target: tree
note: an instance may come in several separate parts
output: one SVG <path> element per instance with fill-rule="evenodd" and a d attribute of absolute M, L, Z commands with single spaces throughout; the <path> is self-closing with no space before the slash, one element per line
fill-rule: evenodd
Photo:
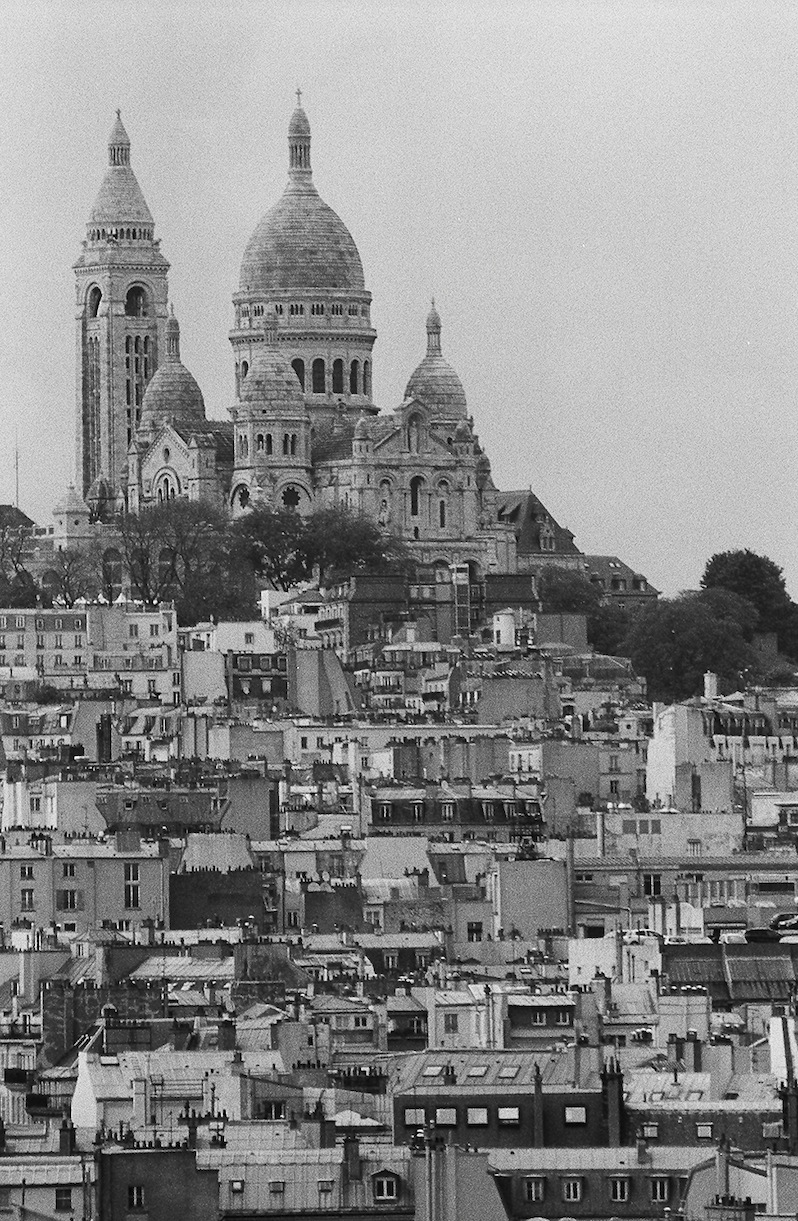
<path fill-rule="evenodd" d="M 755 630 L 776 633 L 779 651 L 793 659 L 798 659 L 798 609 L 787 593 L 782 569 L 773 561 L 748 549 L 714 554 L 707 563 L 701 582 L 703 589 L 724 588 L 748 600 L 756 609 L 758 620 Z"/>
<path fill-rule="evenodd" d="M 0 530 L 0 604 L 9 607 L 33 607 L 40 602 L 42 594 L 41 589 L 26 566 L 25 555 L 27 536 L 22 528 L 4 525 Z"/>
<path fill-rule="evenodd" d="M 551 567 L 544 570 L 539 577 L 538 592 L 543 605 L 544 613 L 584 614 L 589 615 L 596 612 L 602 600 L 602 591 L 581 573 L 567 569 Z"/>
<path fill-rule="evenodd" d="M 72 607 L 78 599 L 96 596 L 100 582 L 92 556 L 86 551 L 69 548 L 54 551 L 50 566 L 46 574 L 47 591 L 53 599 L 57 599 L 65 606 Z"/>
<path fill-rule="evenodd" d="M 384 533 L 371 518 L 342 507 L 317 510 L 306 519 L 304 541 L 305 556 L 310 566 L 318 568 L 320 584 L 359 573 L 384 572 L 398 572 L 409 573 L 413 567 L 412 556 L 402 540 L 393 535 Z"/>
<path fill-rule="evenodd" d="M 625 656 L 625 643 L 631 626 L 632 616 L 629 610 L 619 605 L 616 600 L 612 599 L 598 607 L 587 616 L 587 636 L 595 651 L 610 656 Z"/>
<path fill-rule="evenodd" d="M 254 586 L 248 591 L 252 596 L 241 605 L 246 576 L 232 560 L 228 521 L 222 511 L 207 503 L 181 500 L 146 508 L 138 514 L 123 515 L 118 522 L 124 562 L 134 595 L 147 603 L 174 600 L 179 621 L 188 624 L 210 617 L 239 617 L 254 611 Z"/>
<path fill-rule="evenodd" d="M 684 593 L 672 599 L 661 599 L 640 610 L 633 618 L 624 646 L 636 672 L 646 677 L 651 698 L 672 703 L 698 694 L 703 690 L 703 674 L 708 670 L 718 673 L 720 688 L 735 689 L 756 671 L 756 655 L 746 636 L 750 621 L 750 608 L 744 601 L 716 590 L 711 593 Z"/>
<path fill-rule="evenodd" d="M 701 581 L 702 589 L 722 588 L 744 598 L 755 607 L 759 617 L 759 628 L 763 631 L 776 631 L 780 616 L 791 603 L 785 584 L 782 569 L 773 561 L 750 550 L 746 549 L 713 554 L 707 563 Z"/>
<path fill-rule="evenodd" d="M 266 506 L 258 506 L 233 522 L 230 531 L 231 546 L 239 564 L 244 566 L 255 576 L 284 591 L 288 590 L 309 577 L 312 568 L 306 553 L 306 528 L 301 515 L 289 509 L 276 509 Z"/>

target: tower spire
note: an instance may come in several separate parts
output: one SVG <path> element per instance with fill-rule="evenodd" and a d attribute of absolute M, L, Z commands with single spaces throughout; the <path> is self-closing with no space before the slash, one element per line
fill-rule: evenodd
<path fill-rule="evenodd" d="M 174 311 L 174 305 L 170 303 L 170 312 L 165 325 L 166 349 L 166 357 L 167 361 L 180 362 L 180 349 L 179 345 L 180 337 L 180 331 L 179 324 Z"/>
<path fill-rule="evenodd" d="M 433 296 L 431 304 L 431 308 L 428 314 L 426 322 L 427 338 L 427 355 L 440 355 L 441 351 L 441 343 L 440 339 L 441 331 L 441 319 L 435 305 L 435 300 Z"/>
<path fill-rule="evenodd" d="M 129 165 L 130 161 L 130 140 L 121 119 L 121 111 L 117 108 L 115 122 L 109 137 L 109 162 L 110 166 Z"/>
<path fill-rule="evenodd" d="M 302 90 L 296 89 L 297 105 L 291 117 L 288 134 L 289 144 L 289 174 L 292 179 L 310 179 L 311 175 L 310 144 L 310 125 L 306 114 L 301 104 Z"/>

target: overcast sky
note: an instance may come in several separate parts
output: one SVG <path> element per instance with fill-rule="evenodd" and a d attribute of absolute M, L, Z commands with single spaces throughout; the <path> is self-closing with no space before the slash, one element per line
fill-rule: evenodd
<path fill-rule="evenodd" d="M 798 597 L 797 336 L 798 263 L 796 179 L 798 5 L 795 0 L 701 3 L 694 0 L 524 0 L 520 3 L 210 3 L 5 2 L 0 53 L 0 228 L 5 254 L 0 285 L 0 502 L 14 499 L 13 445 L 19 429 L 22 507 L 42 523 L 73 474 L 75 361 L 73 265 L 107 160 L 107 137 L 118 105 L 133 145 L 131 159 L 170 263 L 170 290 L 181 325 L 182 357 L 202 386 L 210 415 L 223 416 L 232 396 L 231 298 L 247 238 L 286 180 L 286 130 L 298 84 L 312 126 L 315 185 L 353 233 L 375 302 L 375 395 L 383 411 L 395 407 L 425 346 L 424 319 L 433 292 L 442 315 L 444 353 L 458 370 L 498 487 L 531 487 L 586 552 L 616 553 L 668 593 L 696 585 L 710 553 L 744 545 L 783 564 L 792 594 Z"/>

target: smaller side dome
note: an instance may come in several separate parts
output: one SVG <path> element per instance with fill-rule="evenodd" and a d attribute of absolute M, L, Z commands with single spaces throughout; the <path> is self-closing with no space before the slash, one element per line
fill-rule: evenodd
<path fill-rule="evenodd" d="M 354 441 L 366 441 L 371 439 L 371 425 L 368 417 L 361 415 L 356 424 L 353 437 Z"/>
<path fill-rule="evenodd" d="M 140 429 L 144 429 L 168 422 L 181 423 L 205 422 L 205 407 L 202 392 L 194 377 L 181 362 L 179 343 L 180 333 L 179 324 L 172 308 L 165 327 L 166 352 L 164 361 L 156 371 L 147 386 L 143 397 Z"/>
<path fill-rule="evenodd" d="M 249 370 L 240 391 L 240 404 L 244 411 L 252 408 L 274 415 L 306 416 L 306 407 L 304 397 L 296 373 L 283 356 L 277 345 L 276 316 L 271 310 L 264 316 L 264 338 L 253 356 Z"/>
<path fill-rule="evenodd" d="M 458 422 L 454 436 L 455 442 L 470 442 L 472 439 L 471 429 L 467 420 L 462 420 Z"/>
<path fill-rule="evenodd" d="M 427 354 L 410 378 L 405 391 L 405 400 L 416 399 L 423 403 L 433 414 L 446 419 L 465 419 L 467 415 L 467 402 L 461 380 L 453 368 L 442 356 L 440 343 L 441 321 L 433 300 L 426 322 L 427 338 Z"/>

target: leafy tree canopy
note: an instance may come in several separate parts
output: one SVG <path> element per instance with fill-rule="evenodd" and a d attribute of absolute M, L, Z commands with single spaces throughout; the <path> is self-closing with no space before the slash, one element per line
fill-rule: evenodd
<path fill-rule="evenodd" d="M 602 600 L 602 591 L 581 573 L 571 570 L 551 567 L 543 571 L 538 582 L 538 591 L 543 607 L 544 613 L 570 613 L 590 615 L 597 610 Z"/>
<path fill-rule="evenodd" d="M 746 548 L 714 554 L 707 563 L 701 582 L 702 589 L 722 588 L 744 598 L 754 606 L 759 616 L 759 626 L 764 631 L 777 630 L 777 618 L 790 604 L 781 567 L 773 561 Z"/>
<path fill-rule="evenodd" d="M 677 597 L 653 602 L 634 615 L 624 645 L 636 672 L 646 677 L 651 699 L 674 702 L 700 694 L 703 689 L 703 674 L 708 670 L 717 673 L 721 689 L 734 690 L 756 674 L 757 657 L 746 635 L 752 617 L 744 599 L 718 597 L 720 590 L 683 593 Z"/>

